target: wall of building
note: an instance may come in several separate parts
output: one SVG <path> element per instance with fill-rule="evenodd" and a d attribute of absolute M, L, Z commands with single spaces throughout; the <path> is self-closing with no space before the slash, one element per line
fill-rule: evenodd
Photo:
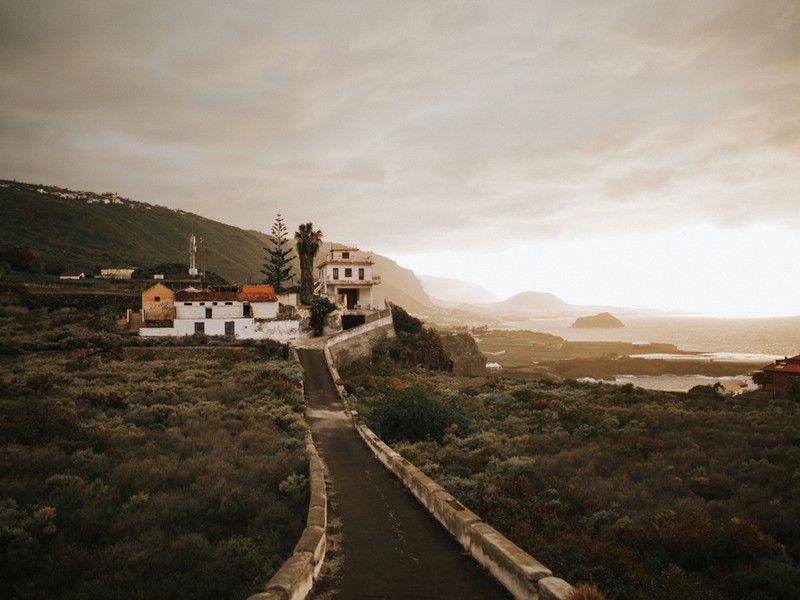
<path fill-rule="evenodd" d="M 277 320 L 265 321 L 257 319 L 248 319 L 249 323 L 245 323 L 240 330 L 237 330 L 237 336 L 246 339 L 263 339 L 265 338 L 285 343 L 300 337 L 300 324 L 299 320 Z"/>
<path fill-rule="evenodd" d="M 225 335 L 225 322 L 234 322 L 234 334 L 236 338 L 245 339 L 269 339 L 284 343 L 300 337 L 300 324 L 298 320 L 276 320 L 266 321 L 252 318 L 222 319 L 214 318 L 210 319 L 175 319 L 173 327 L 140 328 L 140 335 L 144 337 L 185 336 L 195 335 L 195 323 L 200 322 L 204 323 L 204 334 L 220 336 Z"/>
<path fill-rule="evenodd" d="M 212 319 L 234 319 L 243 317 L 243 302 L 233 301 L 229 305 L 225 302 L 218 302 L 206 301 L 204 302 L 193 302 L 189 303 L 179 302 L 175 303 L 176 312 L 175 319 L 190 319 L 205 320 L 206 309 L 212 309 Z"/>
<path fill-rule="evenodd" d="M 258 319 L 270 319 L 277 316 L 279 309 L 279 302 L 251 302 L 252 316 Z"/>
<path fill-rule="evenodd" d="M 161 284 L 157 284 L 145 290 L 142 294 L 142 305 L 143 317 L 145 320 L 169 320 L 175 318 L 174 298 L 175 294 L 173 290 Z"/>

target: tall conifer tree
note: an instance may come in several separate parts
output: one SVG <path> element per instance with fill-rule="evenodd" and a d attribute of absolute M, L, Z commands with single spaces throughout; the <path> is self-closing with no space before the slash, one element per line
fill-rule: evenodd
<path fill-rule="evenodd" d="M 263 247 L 267 254 L 262 272 L 265 276 L 265 282 L 274 287 L 276 294 L 284 291 L 286 282 L 290 281 L 293 277 L 291 261 L 293 259 L 292 250 L 288 240 L 288 231 L 279 212 L 271 229 L 272 239 L 272 247 Z"/>

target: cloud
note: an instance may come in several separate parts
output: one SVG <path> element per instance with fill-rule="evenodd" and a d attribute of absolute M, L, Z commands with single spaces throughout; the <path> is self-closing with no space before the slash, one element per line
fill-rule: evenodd
<path fill-rule="evenodd" d="M 279 209 L 289 224 L 313 220 L 327 235 L 387 252 L 578 237 L 675 228 L 702 221 L 733 228 L 770 220 L 800 225 L 800 177 L 795 166 L 800 158 L 800 10 L 793 0 L 754 3 L 620 2 L 613 5 L 578 2 L 436 2 L 387 3 L 183 2 L 38 2 L 6 1 L 0 8 L 0 148 L 4 176 L 87 189 L 112 189 L 134 198 L 178 207 L 242 226 L 266 230 Z"/>

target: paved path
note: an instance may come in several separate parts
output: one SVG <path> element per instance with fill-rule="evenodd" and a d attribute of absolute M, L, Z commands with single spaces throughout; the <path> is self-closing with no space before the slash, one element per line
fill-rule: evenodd
<path fill-rule="evenodd" d="M 308 407 L 307 416 L 317 448 L 326 466 L 329 501 L 329 549 L 321 576 L 309 598 L 316 600 L 359 600 L 376 599 L 419 600 L 446 599 L 470 600 L 509 599 L 510 595 L 485 572 L 372 454 L 346 419 L 343 408 L 320 350 L 300 349 L 299 356 L 305 371 L 305 390 Z"/>

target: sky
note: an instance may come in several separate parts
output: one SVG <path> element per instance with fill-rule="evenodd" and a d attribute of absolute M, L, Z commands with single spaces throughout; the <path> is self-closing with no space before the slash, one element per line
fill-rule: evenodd
<path fill-rule="evenodd" d="M 0 178 L 99 192 L 112 191 L 135 200 L 177 208 L 242 227 L 268 232 L 279 211 L 290 230 L 310 220 L 327 239 L 386 255 L 416 273 L 474 281 L 503 298 L 528 290 L 553 293 L 572 304 L 600 304 L 699 312 L 723 316 L 770 316 L 800 314 L 800 278 L 796 264 L 800 249 L 800 3 L 796 0 L 536 0 L 432 0 L 227 1 L 4 0 L 0 5 Z"/>

